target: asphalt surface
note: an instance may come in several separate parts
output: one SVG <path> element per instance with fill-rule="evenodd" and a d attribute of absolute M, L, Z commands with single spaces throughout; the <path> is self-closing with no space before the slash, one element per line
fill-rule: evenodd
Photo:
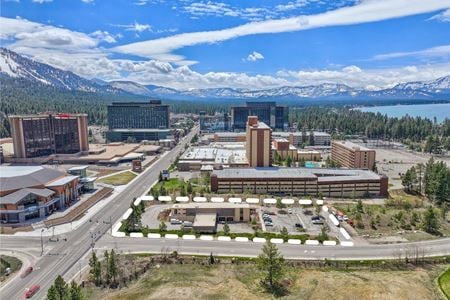
<path fill-rule="evenodd" d="M 139 252 L 156 253 L 169 253 L 176 250 L 181 254 L 197 254 L 227 256 L 243 256 L 256 257 L 260 252 L 261 244 L 250 242 L 224 242 L 218 241 L 153 239 L 141 238 L 114 238 L 108 233 L 110 229 L 109 219 L 118 220 L 130 205 L 133 198 L 141 196 L 158 177 L 160 171 L 168 168 L 180 151 L 184 151 L 184 146 L 198 130 L 197 128 L 175 148 L 157 161 L 127 186 L 122 192 L 118 194 L 100 211 L 92 218 L 92 222 L 87 222 L 69 234 L 65 234 L 67 241 L 61 239 L 57 242 L 45 241 L 44 255 L 35 263 L 33 272 L 23 279 L 19 277 L 0 290 L 0 299 L 22 299 L 26 289 L 35 284 L 41 285 L 41 289 L 32 299 L 45 299 L 47 290 L 59 274 L 65 275 L 66 279 L 70 278 L 87 265 L 87 255 L 92 248 L 100 250 L 113 248 L 122 253 L 135 253 Z M 287 259 L 342 259 L 346 260 L 381 259 L 393 259 L 407 256 L 412 257 L 416 251 L 421 256 L 441 256 L 450 254 L 450 238 L 409 243 L 378 245 L 356 245 L 352 247 L 334 246 L 315 246 L 282 244 L 277 246 Z M 0 237 L 0 249 L 8 251 L 20 250 L 39 255 L 41 248 L 41 239 L 33 237 L 4 236 Z"/>
<path fill-rule="evenodd" d="M 321 259 L 352 260 L 390 259 L 403 258 L 407 257 L 412 258 L 417 253 L 418 257 L 439 256 L 450 255 L 450 238 L 441 239 L 408 243 L 376 245 L 356 245 L 351 247 L 339 246 L 315 246 L 301 245 L 281 244 L 277 245 L 278 249 L 282 252 L 285 258 L 289 259 L 310 260 Z M 251 242 L 186 240 L 180 239 L 175 240 L 162 238 L 158 239 L 136 238 L 113 238 L 106 235 L 96 246 L 100 249 L 109 249 L 114 248 L 123 253 L 164 253 L 169 254 L 176 250 L 179 254 L 198 255 L 208 255 L 212 253 L 217 256 L 242 256 L 255 257 L 260 254 L 260 250 L 263 244 Z"/>
<path fill-rule="evenodd" d="M 167 169 L 181 151 L 184 151 L 184 147 L 198 131 L 198 127 L 194 127 L 194 129 L 172 150 L 158 160 L 127 186 L 121 193 L 116 195 L 103 209 L 94 215 L 91 222 L 87 222 L 75 230 L 65 235 L 68 241 L 60 240 L 52 244 L 52 249 L 37 261 L 34 267 L 34 271 L 23 279 L 11 281 L 7 286 L 0 291 L 0 299 L 22 299 L 27 288 L 35 284 L 41 285 L 40 291 L 32 297 L 35 299 L 44 299 L 48 289 L 53 283 L 57 276 L 66 274 L 89 251 L 102 236 L 110 230 L 109 220 L 118 220 L 130 205 L 133 198 L 141 196 L 158 178 L 160 171 Z M 25 250 L 29 248 L 40 248 L 40 238 L 20 237 L 8 237 L 2 236 L 0 239 L 0 249 L 18 249 Z"/>

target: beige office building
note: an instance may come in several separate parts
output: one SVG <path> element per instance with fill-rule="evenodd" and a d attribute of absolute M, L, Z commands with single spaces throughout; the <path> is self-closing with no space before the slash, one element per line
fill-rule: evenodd
<path fill-rule="evenodd" d="M 271 164 L 271 137 L 272 131 L 270 127 L 264 123 L 259 121 L 257 116 L 249 116 L 247 121 L 246 138 L 246 153 L 248 161 L 250 167 L 269 167 Z"/>
<path fill-rule="evenodd" d="M 343 167 L 361 169 L 368 169 L 373 170 L 375 165 L 375 150 L 370 149 L 352 142 L 346 141 L 333 141 L 332 143 L 331 158 L 333 161 L 339 163 Z"/>

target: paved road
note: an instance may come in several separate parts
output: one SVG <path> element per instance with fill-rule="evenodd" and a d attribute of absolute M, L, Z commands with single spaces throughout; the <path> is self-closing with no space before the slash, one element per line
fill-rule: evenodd
<path fill-rule="evenodd" d="M 40 299 L 45 298 L 46 292 L 58 274 L 64 275 L 68 278 L 75 274 L 78 269 L 84 267 L 87 263 L 86 255 L 90 249 L 93 241 L 96 249 L 108 249 L 115 248 L 124 253 L 129 252 L 149 252 L 156 253 L 177 251 L 181 254 L 212 254 L 224 256 L 258 256 L 262 244 L 233 242 L 175 240 L 136 238 L 113 238 L 107 233 L 111 226 L 102 221 L 118 220 L 129 206 L 133 198 L 142 195 L 157 178 L 160 171 L 167 168 L 179 152 L 184 150 L 184 146 L 198 129 L 196 129 L 183 142 L 145 171 L 132 182 L 106 206 L 92 218 L 93 222 L 87 222 L 71 233 L 66 234 L 68 241 L 61 240 L 54 243 L 46 242 L 44 255 L 35 265 L 35 271 L 25 278 L 12 281 L 9 285 L 0 291 L 0 299 L 21 299 L 27 287 L 38 283 L 41 287 L 41 291 L 33 298 Z M 413 253 L 415 249 L 427 256 L 450 255 L 450 238 L 445 239 L 401 244 L 377 245 L 366 245 L 350 247 L 301 246 L 284 244 L 278 246 L 286 258 L 293 259 L 372 259 L 393 258 L 404 257 L 406 253 Z M 0 242 L 0 249 L 25 249 L 35 253 L 40 251 L 40 238 L 28 237 L 2 236 Z"/>
<path fill-rule="evenodd" d="M 286 258 L 291 259 L 332 259 L 353 260 L 376 259 L 390 259 L 408 256 L 412 258 L 415 252 L 420 256 L 439 256 L 450 255 L 450 238 L 433 240 L 409 243 L 377 245 L 356 245 L 352 247 L 336 246 L 317 246 L 299 245 L 281 244 L 277 246 Z M 212 252 L 214 255 L 223 256 L 240 256 L 257 257 L 263 244 L 250 242 L 241 242 L 229 241 L 231 242 L 217 241 L 156 239 L 138 238 L 114 238 L 106 235 L 96 246 L 100 249 L 108 249 L 115 248 L 123 253 L 143 252 L 150 253 L 169 253 L 176 251 L 181 254 L 189 254 L 208 255 Z"/>
<path fill-rule="evenodd" d="M 129 206 L 133 198 L 141 196 L 158 177 L 161 170 L 167 169 L 181 151 L 184 151 L 184 147 L 198 131 L 198 127 L 195 127 L 175 148 L 157 161 L 133 181 L 107 205 L 92 218 L 93 222 L 87 222 L 69 234 L 66 234 L 67 242 L 61 240 L 54 245 L 35 265 L 35 270 L 30 275 L 23 279 L 13 281 L 0 292 L 0 299 L 22 299 L 26 289 L 35 284 L 40 284 L 41 290 L 32 298 L 41 299 L 45 298 L 47 290 L 59 274 L 64 275 L 90 250 L 92 245 L 96 242 L 106 233 L 110 230 L 109 219 L 118 220 Z M 15 249 L 40 248 L 40 238 L 20 237 L 1 237 L 0 243 L 0 249 Z"/>

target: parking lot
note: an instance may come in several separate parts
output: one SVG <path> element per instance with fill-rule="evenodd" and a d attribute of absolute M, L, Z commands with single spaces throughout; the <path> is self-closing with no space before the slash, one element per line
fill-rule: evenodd
<path fill-rule="evenodd" d="M 313 207 L 306 209 L 298 207 L 287 208 L 283 209 L 279 209 L 275 207 L 261 207 L 261 217 L 264 212 L 267 212 L 269 215 L 269 223 L 271 219 L 272 226 L 266 226 L 266 230 L 269 232 L 280 232 L 284 226 L 290 234 L 294 234 L 304 232 L 311 235 L 317 235 L 321 233 L 322 225 L 317 224 L 313 224 L 312 216 L 313 218 L 316 214 Z M 264 219 L 260 221 L 264 224 Z"/>

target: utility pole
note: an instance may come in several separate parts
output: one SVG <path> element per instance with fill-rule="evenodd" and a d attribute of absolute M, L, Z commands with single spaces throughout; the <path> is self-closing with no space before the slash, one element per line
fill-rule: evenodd
<path fill-rule="evenodd" d="M 41 256 L 42 256 L 44 251 L 43 246 L 43 233 L 44 229 L 42 227 L 41 232 Z"/>

